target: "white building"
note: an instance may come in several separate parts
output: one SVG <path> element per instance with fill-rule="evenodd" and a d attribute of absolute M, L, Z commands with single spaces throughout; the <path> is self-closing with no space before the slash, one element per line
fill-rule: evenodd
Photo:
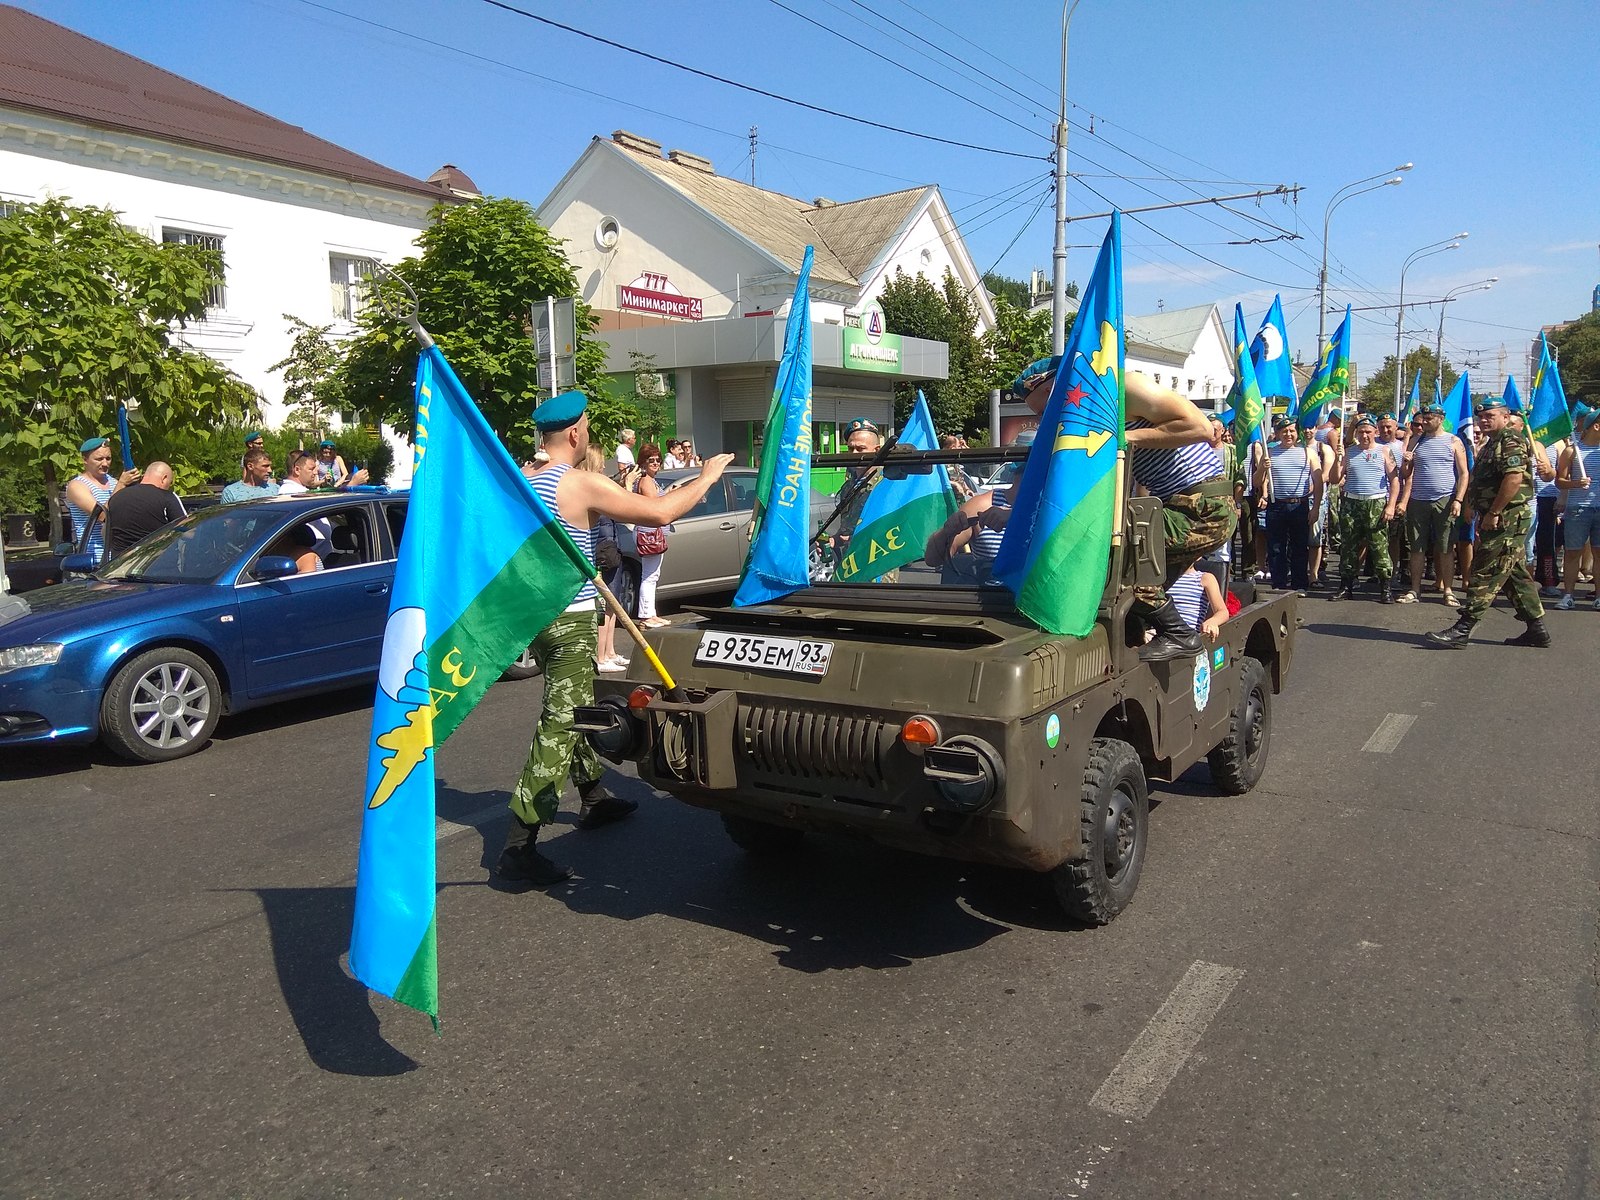
<path fill-rule="evenodd" d="M 619 388 L 631 388 L 629 351 L 651 354 L 676 393 L 675 434 L 693 437 L 698 447 L 749 453 L 768 409 L 788 312 L 806 245 L 815 249 L 810 295 L 815 351 L 813 416 L 818 452 L 834 449 L 838 424 L 860 415 L 881 423 L 890 422 L 896 382 L 943 379 L 949 371 L 945 344 L 886 334 L 874 326 L 874 303 L 898 269 L 941 283 L 947 269 L 972 295 L 980 334 L 993 324 L 993 307 L 938 187 L 929 185 L 849 202 L 797 199 L 717 174 L 710 160 L 620 130 L 609 139 L 595 138 L 539 208 L 540 219 L 563 243 L 578 277 L 582 298 L 596 310 L 608 349 L 607 370 L 619 375 Z"/>
<path fill-rule="evenodd" d="M 267 369 L 286 355 L 291 339 L 284 313 L 349 334 L 368 260 L 395 261 L 410 254 L 434 204 L 459 194 L 464 177 L 448 167 L 427 182 L 395 171 L 124 53 L 19 9 L 0 5 L 0 206 L 56 197 L 115 210 L 127 225 L 157 240 L 196 242 L 222 251 L 226 281 L 215 291 L 206 318 L 183 331 L 182 340 L 223 363 L 266 398 L 264 417 L 269 427 L 280 425 L 286 412 L 282 378 Z M 409 478 L 410 454 L 390 431 L 397 450 L 392 483 Z"/>

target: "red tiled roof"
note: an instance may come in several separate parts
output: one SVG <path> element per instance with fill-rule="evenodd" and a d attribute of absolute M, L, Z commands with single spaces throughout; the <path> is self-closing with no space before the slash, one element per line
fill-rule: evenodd
<path fill-rule="evenodd" d="M 101 129 L 118 130 L 264 162 L 296 167 L 347 181 L 374 185 L 439 199 L 449 195 L 444 189 L 381 165 L 135 57 L 18 8 L 0 4 L 0 105 L 77 121 Z"/>

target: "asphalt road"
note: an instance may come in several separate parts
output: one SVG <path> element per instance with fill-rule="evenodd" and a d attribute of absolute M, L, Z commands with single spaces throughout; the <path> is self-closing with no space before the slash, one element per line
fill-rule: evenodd
<path fill-rule="evenodd" d="M 506 894 L 484 887 L 539 696 L 540 683 L 500 684 L 440 754 L 440 964 L 444 1034 L 345 975 L 367 703 L 358 694 L 236 718 L 203 754 L 166 766 L 127 768 L 99 752 L 12 754 L 0 761 L 0 1009 L 5 1018 L 0 1117 L 0 1194 L 7 1196 L 1343 1196 L 1575 1196 L 1600 1194 L 1595 1138 L 1598 763 L 1594 735 L 1600 612 L 1552 613 L 1553 652 L 1477 644 L 1466 654 L 1420 649 L 1419 635 L 1452 619 L 1438 604 L 1391 608 L 1311 599 L 1263 785 L 1244 799 L 1208 795 L 1203 768 L 1157 797 L 1150 854 L 1134 906 L 1103 931 L 1070 929 L 1040 889 L 1008 875 L 822 838 L 783 866 L 754 866 L 726 840 L 716 818 L 628 784 L 645 805 L 627 824 L 581 834 L 566 821 L 549 849 L 582 875 L 552 893 Z M 1519 628 L 1499 609 L 1478 630 L 1496 641 Z"/>

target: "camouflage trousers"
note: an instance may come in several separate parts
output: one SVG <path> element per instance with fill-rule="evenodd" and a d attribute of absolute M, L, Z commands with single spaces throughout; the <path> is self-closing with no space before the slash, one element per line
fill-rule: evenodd
<path fill-rule="evenodd" d="M 1202 495 L 1197 489 L 1175 494 L 1164 502 L 1163 510 L 1166 571 L 1165 580 L 1169 585 L 1193 566 L 1197 560 L 1226 544 L 1232 537 L 1237 519 L 1231 495 Z M 1167 599 L 1164 587 L 1142 586 L 1134 590 L 1134 603 L 1149 612 L 1164 605 Z"/>
<path fill-rule="evenodd" d="M 510 803 L 513 812 L 529 825 L 552 820 L 556 813 L 566 777 L 581 787 L 601 779 L 604 767 L 587 740 L 573 729 L 575 707 L 594 703 L 595 656 L 597 649 L 597 622 L 594 610 L 559 615 L 535 640 L 530 649 L 543 672 L 544 694 L 536 735 Z"/>
<path fill-rule="evenodd" d="M 1525 621 L 1543 618 L 1544 609 L 1526 562 L 1526 539 L 1533 518 L 1527 503 L 1506 508 L 1498 528 L 1490 531 L 1483 530 L 1481 520 L 1472 563 L 1472 581 L 1462 608 L 1462 618 L 1470 623 L 1480 620 L 1502 588 L 1508 588 L 1517 615 Z"/>
<path fill-rule="evenodd" d="M 1356 581 L 1361 550 L 1367 550 L 1369 570 L 1380 580 L 1387 580 L 1392 573 L 1389 545 L 1389 523 L 1384 520 L 1384 512 L 1387 502 L 1385 498 L 1363 499 L 1344 496 L 1340 508 L 1341 547 L 1339 551 L 1342 583 L 1347 587 L 1353 587 Z"/>

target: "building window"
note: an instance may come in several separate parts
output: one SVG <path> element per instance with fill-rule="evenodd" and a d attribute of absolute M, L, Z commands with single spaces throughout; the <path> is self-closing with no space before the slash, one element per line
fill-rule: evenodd
<path fill-rule="evenodd" d="M 354 321 L 366 305 L 368 297 L 368 284 L 374 275 L 373 262 L 367 258 L 329 253 L 329 267 L 332 311 L 335 318 L 346 321 Z"/>
<path fill-rule="evenodd" d="M 20 202 L 0 199 L 0 219 L 10 218 L 20 208 Z"/>
<path fill-rule="evenodd" d="M 1187 394 L 1191 396 L 1194 394 L 1195 386 L 1195 380 L 1191 378 L 1187 380 Z"/>
<path fill-rule="evenodd" d="M 172 227 L 162 227 L 162 242 L 196 246 L 222 253 L 224 240 L 223 236 Z M 206 308 L 219 310 L 225 308 L 226 298 L 225 277 L 209 289 L 206 299 Z"/>

